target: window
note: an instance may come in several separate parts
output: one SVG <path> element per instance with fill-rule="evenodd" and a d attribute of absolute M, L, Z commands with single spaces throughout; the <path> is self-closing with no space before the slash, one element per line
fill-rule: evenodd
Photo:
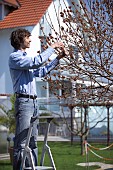
<path fill-rule="evenodd" d="M 65 81 L 67 80 L 63 81 L 62 82 L 62 95 L 71 95 L 72 89 L 72 83 L 69 81 Z"/>
<path fill-rule="evenodd" d="M 56 81 L 51 81 L 51 83 L 49 83 L 49 97 L 56 97 L 54 96 L 59 95 L 59 90 L 58 85 Z"/>
<path fill-rule="evenodd" d="M 67 96 L 68 94 L 68 97 L 71 93 L 72 87 L 72 83 L 69 81 L 59 81 L 55 80 L 57 81 L 51 81 L 51 83 L 49 85 L 49 97 L 53 97 L 61 95 L 66 95 Z"/>
<path fill-rule="evenodd" d="M 0 4 L 0 20 L 3 20 L 4 16 L 4 5 L 2 4 Z"/>
<path fill-rule="evenodd" d="M 47 97 L 47 82 L 41 81 L 37 81 L 39 82 L 36 82 L 37 94 L 39 99 L 40 98 Z"/>
<path fill-rule="evenodd" d="M 40 34 L 39 32 L 40 36 L 48 36 L 49 34 L 50 32 L 51 34 L 51 29 L 49 24 L 46 18 L 46 15 L 45 15 L 41 18 L 40 23 Z"/>
<path fill-rule="evenodd" d="M 0 20 L 3 20 L 5 16 L 6 16 L 10 13 L 17 9 L 16 7 L 10 6 L 6 4 L 2 4 L 1 2 L 0 7 Z"/>

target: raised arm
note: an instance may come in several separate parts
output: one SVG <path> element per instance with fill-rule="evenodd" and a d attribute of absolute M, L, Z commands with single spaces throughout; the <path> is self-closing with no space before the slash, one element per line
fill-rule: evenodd
<path fill-rule="evenodd" d="M 43 52 L 37 56 L 33 57 L 28 56 L 25 52 L 25 55 L 23 55 L 23 54 L 20 50 L 20 53 L 16 53 L 16 52 L 11 53 L 9 60 L 9 64 L 10 68 L 17 69 L 36 69 L 43 65 L 54 52 L 54 48 L 64 48 L 64 46 L 62 42 L 57 42 L 53 44 Z"/>
<path fill-rule="evenodd" d="M 63 50 L 57 57 L 46 65 L 37 69 L 38 70 L 34 70 L 34 76 L 37 77 L 44 77 L 45 76 L 59 64 L 59 60 L 63 57 L 65 56 L 65 52 Z"/>

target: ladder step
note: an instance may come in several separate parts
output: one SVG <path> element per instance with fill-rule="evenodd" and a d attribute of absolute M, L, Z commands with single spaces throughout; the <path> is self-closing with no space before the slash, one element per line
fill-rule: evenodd
<path fill-rule="evenodd" d="M 53 170 L 55 169 L 53 167 L 41 166 L 35 166 L 35 170 L 47 170 L 52 169 L 50 170 L 54 169 Z M 32 168 L 30 167 L 25 167 L 24 170 L 32 170 Z"/>

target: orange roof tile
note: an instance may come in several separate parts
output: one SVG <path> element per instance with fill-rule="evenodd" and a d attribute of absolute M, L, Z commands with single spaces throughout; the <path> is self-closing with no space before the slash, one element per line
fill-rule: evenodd
<path fill-rule="evenodd" d="M 18 0 L 18 1 L 20 4 L 20 8 L 19 8 L 15 10 L 7 16 L 3 19 L 5 20 L 0 21 L 0 29 L 13 28 L 17 27 L 26 26 L 36 25 L 39 21 L 49 6 L 52 1 L 53 0 L 45 0 L 47 1 L 41 0 Z"/>

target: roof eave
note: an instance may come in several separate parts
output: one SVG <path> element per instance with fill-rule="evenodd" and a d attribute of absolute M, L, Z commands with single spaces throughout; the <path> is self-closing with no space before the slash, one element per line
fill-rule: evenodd
<path fill-rule="evenodd" d="M 7 0 L 3 0 L 4 4 L 6 4 L 10 6 L 13 6 L 15 8 L 19 8 L 20 7 L 20 3 L 16 0 L 17 4 L 16 4 L 9 2 L 5 1 Z"/>

